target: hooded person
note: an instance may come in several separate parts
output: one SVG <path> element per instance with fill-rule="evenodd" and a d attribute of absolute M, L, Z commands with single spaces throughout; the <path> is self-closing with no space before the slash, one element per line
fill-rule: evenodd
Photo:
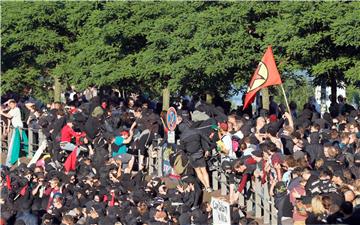
<path fill-rule="evenodd" d="M 208 192 L 211 192 L 210 184 L 209 180 L 209 176 L 206 169 L 206 163 L 204 157 L 204 150 L 209 150 L 211 144 L 209 139 L 196 129 L 191 128 L 185 124 L 181 123 L 181 119 L 177 122 L 180 122 L 179 127 L 179 131 L 181 132 L 180 137 L 180 144 L 179 148 L 183 150 L 188 155 L 190 164 L 194 169 L 197 176 Z"/>

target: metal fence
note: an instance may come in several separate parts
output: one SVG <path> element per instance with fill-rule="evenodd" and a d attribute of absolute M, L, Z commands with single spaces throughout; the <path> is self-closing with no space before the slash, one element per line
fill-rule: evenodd
<path fill-rule="evenodd" d="M 28 157 L 32 157 L 34 153 L 43 141 L 46 141 L 46 138 L 41 129 L 40 130 L 36 130 L 29 128 L 23 128 L 19 129 L 25 131 L 28 138 Z M 0 140 L 1 140 L 0 151 L 3 152 L 9 149 L 12 135 L 14 131 L 14 127 L 10 127 L 9 132 L 4 133 L 2 129 L 6 128 L 5 126 L 1 125 Z M 25 146 L 22 144 L 26 144 L 23 142 L 21 142 L 21 146 Z"/>
<path fill-rule="evenodd" d="M 250 198 L 246 199 L 244 195 L 240 192 L 239 199 L 239 206 L 246 206 L 246 212 L 253 212 L 253 217 L 262 219 L 264 224 L 277 224 L 277 211 L 274 205 L 274 201 L 272 197 L 269 193 L 269 188 L 267 183 L 262 185 L 258 179 L 254 179 L 256 180 L 251 182 L 253 192 L 251 192 Z M 147 160 L 149 174 L 161 177 L 163 176 L 163 160 L 164 148 L 159 145 L 162 140 L 157 138 L 149 148 L 149 156 Z M 212 186 L 214 190 L 220 190 L 221 194 L 225 196 L 229 194 L 229 185 L 227 181 L 228 177 L 220 168 L 220 163 L 215 161 L 215 166 L 217 169 L 213 170 L 209 175 L 212 182 Z M 41 130 L 34 130 L 30 128 L 23 128 L 26 132 L 28 136 L 28 156 L 30 159 L 43 142 L 47 139 Z M 9 149 L 11 136 L 13 130 L 11 127 L 9 134 L 5 138 L 3 133 L 0 131 L 1 145 L 1 153 Z"/>

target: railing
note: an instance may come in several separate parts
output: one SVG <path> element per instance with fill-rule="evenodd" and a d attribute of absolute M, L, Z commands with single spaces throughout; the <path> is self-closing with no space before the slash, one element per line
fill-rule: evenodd
<path fill-rule="evenodd" d="M 274 198 L 270 195 L 269 190 L 268 184 L 266 182 L 263 186 L 261 183 L 256 177 L 255 180 L 247 183 L 246 190 L 253 189 L 250 196 L 247 201 L 245 197 L 242 193 L 239 193 L 239 197 L 238 202 L 239 206 L 246 206 L 246 212 L 253 212 L 253 217 L 257 218 L 262 219 L 264 224 L 269 224 L 274 225 L 278 224 L 277 217 L 277 210 L 274 205 Z M 226 181 L 228 177 L 226 174 L 217 169 L 213 172 L 212 177 L 213 186 L 214 190 L 219 190 L 217 189 L 219 182 L 221 185 L 221 195 L 227 195 L 229 191 L 230 187 Z M 220 180 L 217 175 L 220 171 L 221 173 Z"/>
<path fill-rule="evenodd" d="M 41 129 L 37 130 L 35 130 L 31 128 L 22 128 L 20 129 L 25 131 L 28 138 L 28 157 L 32 157 L 37 148 L 40 146 L 43 141 L 46 141 L 46 137 Z M 10 146 L 11 142 L 12 133 L 14 132 L 14 128 L 10 126 L 10 130 L 7 134 L 6 140 L 3 140 L 4 135 L 2 131 L 3 131 L 4 125 L 0 125 L 1 128 L 0 137 L 1 142 L 0 149 L 1 152 L 4 152 L 4 150 L 8 150 Z M 21 142 L 22 145 L 25 142 Z M 4 143 L 8 143 L 5 146 Z"/>
<path fill-rule="evenodd" d="M 239 194 L 239 200 L 238 204 L 241 206 L 246 206 L 246 212 L 253 212 L 255 218 L 262 218 L 264 224 L 270 224 L 274 225 L 277 224 L 277 211 L 273 203 L 274 201 L 272 197 L 269 193 L 269 189 L 268 184 L 262 185 L 258 179 L 247 183 L 247 189 L 251 186 L 253 190 L 248 201 L 242 193 Z M 151 175 L 163 176 L 163 158 L 164 148 L 160 144 L 162 140 L 157 138 L 150 147 L 149 150 L 150 154 L 148 158 L 148 170 Z M 215 164 L 215 169 L 209 175 L 212 181 L 212 186 L 215 191 L 220 189 L 221 195 L 226 196 L 229 192 L 229 184 L 227 183 L 228 177 L 220 168 L 218 160 Z M 36 131 L 30 128 L 22 128 L 27 132 L 28 138 L 28 157 L 31 158 L 36 150 L 38 149 L 42 142 L 47 140 L 41 129 Z M 9 148 L 13 129 L 11 128 L 6 141 L 8 146 L 4 146 L 2 131 L 0 132 L 1 144 L 0 150 L 3 152 Z M 37 133 L 38 138 L 35 138 L 35 133 Z"/>

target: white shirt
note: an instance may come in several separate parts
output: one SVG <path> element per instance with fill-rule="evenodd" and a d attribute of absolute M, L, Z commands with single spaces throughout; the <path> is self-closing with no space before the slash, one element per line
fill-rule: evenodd
<path fill-rule="evenodd" d="M 21 119 L 21 113 L 19 108 L 18 107 L 14 107 L 16 108 L 11 109 L 8 114 L 13 118 L 11 118 L 12 126 L 16 128 L 16 127 L 23 128 L 23 123 Z"/>
<path fill-rule="evenodd" d="M 234 134 L 233 135 L 241 139 L 245 138 L 244 137 L 244 136 L 241 130 L 238 131 Z"/>
<path fill-rule="evenodd" d="M 225 147 L 229 152 L 227 156 L 233 159 L 236 159 L 236 155 L 234 151 L 233 152 L 232 143 L 231 135 L 230 134 L 226 134 L 226 135 L 222 137 L 222 140 L 225 146 Z"/>

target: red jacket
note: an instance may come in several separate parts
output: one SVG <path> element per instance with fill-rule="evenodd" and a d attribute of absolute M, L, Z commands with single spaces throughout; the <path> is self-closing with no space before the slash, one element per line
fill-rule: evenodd
<path fill-rule="evenodd" d="M 61 142 L 71 142 L 71 140 L 72 138 L 77 136 L 77 134 L 70 126 L 66 125 L 62 128 L 61 133 Z"/>

